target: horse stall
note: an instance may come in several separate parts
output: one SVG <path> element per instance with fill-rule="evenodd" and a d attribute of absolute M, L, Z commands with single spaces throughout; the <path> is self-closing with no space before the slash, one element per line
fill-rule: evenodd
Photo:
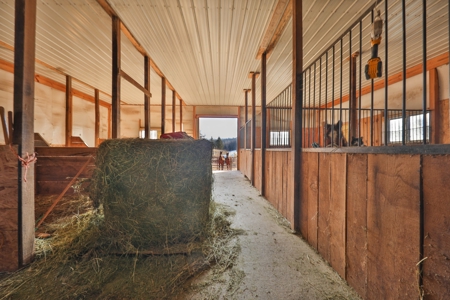
<path fill-rule="evenodd" d="M 292 121 L 292 84 L 266 105 L 267 143 L 265 153 L 266 160 L 261 172 L 256 172 L 253 182 L 257 182 L 264 172 L 264 196 L 291 224 L 314 249 L 365 299 L 443 299 L 450 294 L 450 225 L 449 178 L 450 159 L 449 86 L 449 54 L 447 46 L 443 48 L 438 38 L 427 41 L 422 34 L 430 26 L 445 27 L 444 23 L 437 24 L 434 16 L 439 13 L 439 6 L 423 7 L 421 3 L 409 8 L 407 13 L 421 15 L 426 11 L 426 23 L 407 18 L 408 31 L 398 32 L 399 16 L 406 13 L 398 1 L 390 6 L 386 3 L 377 7 L 383 20 L 384 39 L 377 50 L 382 62 L 381 73 L 374 77 L 365 71 L 365 65 L 373 56 L 370 40 L 372 25 L 376 11 L 371 11 L 354 24 L 314 61 L 303 67 L 301 132 L 294 133 Z M 292 134 L 301 139 L 301 162 L 293 167 Z M 401 45 L 417 40 L 416 50 L 408 49 L 408 57 Z M 294 168 L 300 169 L 300 181 L 292 182 Z M 300 190 L 299 199 L 294 199 L 292 192 L 297 185 Z M 241 162 L 241 171 L 247 176 L 252 172 Z M 245 151 L 241 142 L 241 153 Z"/>

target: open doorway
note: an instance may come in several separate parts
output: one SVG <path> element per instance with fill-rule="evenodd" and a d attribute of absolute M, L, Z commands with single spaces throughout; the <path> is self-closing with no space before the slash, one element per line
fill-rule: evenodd
<path fill-rule="evenodd" d="M 214 145 L 212 164 L 213 170 L 237 170 L 237 130 L 238 122 L 237 118 L 223 118 L 199 117 L 199 129 L 200 137 L 211 141 Z"/>

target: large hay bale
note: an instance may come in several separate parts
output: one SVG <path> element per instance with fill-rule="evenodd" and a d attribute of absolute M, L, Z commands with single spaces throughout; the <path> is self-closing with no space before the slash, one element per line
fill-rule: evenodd
<path fill-rule="evenodd" d="M 153 140 L 131 139 L 116 139 L 103 142 L 98 150 L 91 194 L 94 201 L 103 204 L 105 219 L 105 225 L 120 233 L 120 236 L 128 236 L 133 246 L 142 249 L 147 249 L 151 247 L 166 247 L 174 244 L 191 242 L 203 236 L 208 218 L 209 206 L 211 198 L 212 176 L 211 162 L 212 152 L 212 143 L 206 140 Z"/>

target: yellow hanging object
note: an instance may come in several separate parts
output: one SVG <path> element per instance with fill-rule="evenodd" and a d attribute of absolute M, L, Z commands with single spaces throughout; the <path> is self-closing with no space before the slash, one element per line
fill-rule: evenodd
<path fill-rule="evenodd" d="M 368 62 L 366 66 L 366 79 L 373 79 L 381 76 L 382 63 L 380 58 L 379 57 L 375 57 L 368 60 Z"/>

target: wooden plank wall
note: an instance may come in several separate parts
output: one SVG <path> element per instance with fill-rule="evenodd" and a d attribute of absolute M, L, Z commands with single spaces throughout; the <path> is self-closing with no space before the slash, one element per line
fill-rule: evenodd
<path fill-rule="evenodd" d="M 423 184 L 424 208 L 424 255 L 427 259 L 423 262 L 423 282 L 426 299 L 444 299 L 444 296 L 450 296 L 450 196 L 450 174 L 448 170 L 450 169 L 450 156 L 446 155 L 438 156 L 424 156 L 422 159 L 423 168 L 422 172 Z"/>
<path fill-rule="evenodd" d="M 293 215 L 291 199 L 293 198 L 293 182 L 291 172 L 291 168 L 292 156 L 291 151 L 275 151 L 267 150 L 266 155 L 266 193 L 265 198 L 287 219 L 292 223 L 293 221 Z"/>
<path fill-rule="evenodd" d="M 47 147 L 37 147 L 36 150 L 38 153 L 38 159 L 36 163 L 36 194 L 43 194 L 47 195 L 52 194 L 60 194 L 71 180 L 86 162 L 89 156 L 94 156 L 98 148 L 85 148 Z M 91 160 L 91 162 L 84 171 L 80 174 L 79 178 L 90 178 L 95 167 L 95 160 Z M 74 193 L 73 189 L 69 189 L 67 193 Z"/>
<path fill-rule="evenodd" d="M 419 299 L 418 263 L 420 259 L 421 245 L 421 234 L 424 239 L 423 286 L 426 299 L 443 299 L 450 294 L 450 201 L 448 196 L 450 192 L 450 156 L 373 154 L 355 154 L 304 152 L 302 159 L 302 181 L 300 225 L 302 235 L 359 294 L 364 299 Z M 273 190 L 276 186 L 272 178 L 271 193 L 265 197 L 278 209 L 279 192 Z M 272 174 L 282 175 L 275 165 L 280 164 L 281 158 L 275 159 L 275 152 L 269 152 Z M 421 222 L 421 212 L 424 216 Z"/>
<path fill-rule="evenodd" d="M 13 272 L 19 268 L 19 246 L 18 209 L 19 211 L 18 202 L 18 159 L 12 152 L 8 146 L 0 146 L 0 224 L 0 272 L 7 271 Z M 17 146 L 15 150 L 17 151 Z"/>
<path fill-rule="evenodd" d="M 259 149 L 255 149 L 254 155 L 255 155 L 255 174 L 254 184 L 255 188 L 261 191 L 262 186 L 261 181 L 261 150 Z"/>

